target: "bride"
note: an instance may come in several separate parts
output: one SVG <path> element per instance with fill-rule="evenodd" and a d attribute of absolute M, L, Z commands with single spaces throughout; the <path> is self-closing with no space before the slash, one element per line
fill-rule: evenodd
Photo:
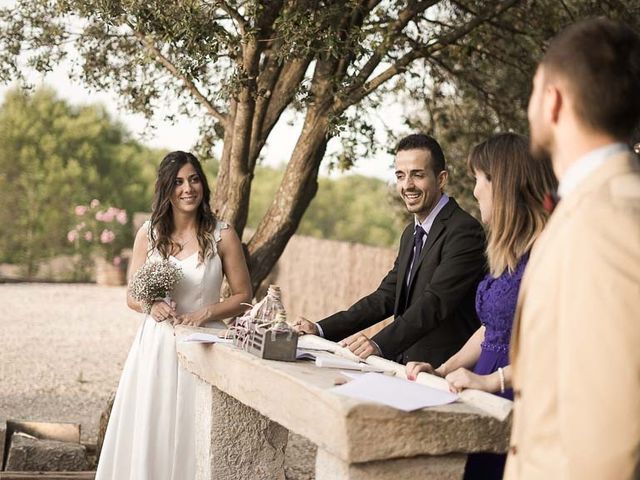
<path fill-rule="evenodd" d="M 216 219 L 209 206 L 210 190 L 200 163 L 193 154 L 177 151 L 167 155 L 160 164 L 155 185 L 152 216 L 138 231 L 134 244 L 130 271 L 135 273 L 147 260 L 165 258 L 181 267 L 184 277 L 172 292 L 170 304 L 160 300 L 153 303 L 138 331 L 124 366 L 106 433 L 95 479 L 100 480 L 190 480 L 195 478 L 195 378 L 178 363 L 175 345 L 174 326 L 178 324 L 197 326 L 225 326 L 220 320 L 240 314 L 245 308 L 242 304 L 250 301 L 252 295 L 249 275 L 239 238 L 234 230 Z M 220 290 L 224 274 L 233 294 L 220 302 Z M 143 313 L 144 307 L 128 294 L 127 303 L 131 309 Z"/>

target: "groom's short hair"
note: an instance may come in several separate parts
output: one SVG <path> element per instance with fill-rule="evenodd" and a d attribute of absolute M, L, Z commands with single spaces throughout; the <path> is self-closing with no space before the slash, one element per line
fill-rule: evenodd
<path fill-rule="evenodd" d="M 431 156 L 431 164 L 433 171 L 436 176 L 446 168 L 445 163 L 445 159 L 443 151 L 439 143 L 432 137 L 425 134 L 420 133 L 409 135 L 400 140 L 396 148 L 395 154 L 401 151 L 418 149 L 419 150 L 426 150 L 430 152 Z"/>
<path fill-rule="evenodd" d="M 553 38 L 541 62 L 545 75 L 553 76 L 557 75 L 568 81 L 570 90 L 574 97 L 575 113 L 586 125 L 598 130 L 628 141 L 640 118 L 640 35 L 626 25 L 603 18 L 598 18 L 575 23 Z"/>

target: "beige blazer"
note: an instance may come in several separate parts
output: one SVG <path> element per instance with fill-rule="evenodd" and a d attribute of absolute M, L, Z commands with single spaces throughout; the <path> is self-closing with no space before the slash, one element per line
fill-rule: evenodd
<path fill-rule="evenodd" d="M 617 480 L 640 479 L 640 166 L 631 152 L 613 155 L 559 203 L 533 250 L 521 286 L 513 333 L 511 352 L 515 398 L 512 437 L 505 475 L 508 480 L 544 479 Z"/>

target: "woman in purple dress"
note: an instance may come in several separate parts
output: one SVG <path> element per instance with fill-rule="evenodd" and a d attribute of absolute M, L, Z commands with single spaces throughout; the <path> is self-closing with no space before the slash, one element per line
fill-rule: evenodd
<path fill-rule="evenodd" d="M 482 325 L 459 351 L 437 368 L 427 363 L 411 362 L 407 365 L 407 377 L 413 380 L 422 370 L 445 378 L 454 393 L 466 388 L 484 390 L 513 400 L 508 352 L 512 326 L 520 284 L 532 245 L 545 226 L 548 216 L 543 206 L 544 193 L 555 191 L 557 184 L 549 161 L 534 161 L 530 156 L 527 138 L 513 133 L 497 135 L 476 146 L 469 155 L 468 164 L 476 180 L 474 195 L 479 204 L 482 220 L 488 229 L 487 257 L 489 272 L 478 287 L 476 295 L 476 309 Z M 506 455 L 485 454 L 469 455 L 464 479 L 502 479 Z"/>

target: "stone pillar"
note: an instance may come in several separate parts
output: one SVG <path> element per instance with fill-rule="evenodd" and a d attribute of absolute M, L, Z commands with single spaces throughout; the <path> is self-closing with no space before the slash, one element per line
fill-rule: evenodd
<path fill-rule="evenodd" d="M 196 432 L 197 480 L 221 480 L 242 478 L 260 480 L 285 480 L 284 467 L 285 450 L 288 438 L 288 430 L 216 388 L 198 379 L 197 384 L 196 418 L 198 431 Z"/>
<path fill-rule="evenodd" d="M 315 480 L 396 480 L 400 479 L 451 480 L 462 480 L 466 459 L 466 454 L 453 454 L 438 456 L 422 456 L 357 463 L 347 463 L 328 452 L 319 448 L 316 459 L 316 475 Z"/>

